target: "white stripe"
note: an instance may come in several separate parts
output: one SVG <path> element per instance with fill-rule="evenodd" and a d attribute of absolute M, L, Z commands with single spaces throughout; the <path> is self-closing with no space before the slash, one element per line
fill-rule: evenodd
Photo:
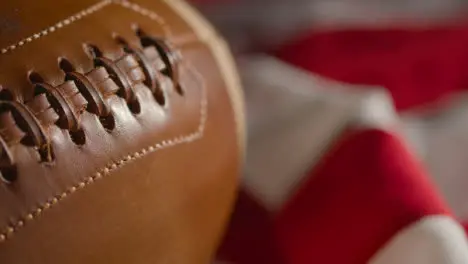
<path fill-rule="evenodd" d="M 468 263 L 468 244 L 463 230 L 459 224 L 449 217 L 443 216 L 432 216 L 427 217 L 403 230 L 396 235 L 387 245 L 370 260 L 369 264 L 464 264 Z"/>
<path fill-rule="evenodd" d="M 404 135 L 412 148 L 418 155 L 426 166 L 431 175 L 447 201 L 458 217 L 462 219 L 468 219 L 468 194 L 467 190 L 468 182 L 468 177 L 466 177 L 468 169 L 468 154 L 466 150 L 468 147 L 468 94 L 454 94 L 451 98 L 447 98 L 444 104 L 439 103 L 431 107 L 427 106 L 422 109 L 403 114 L 402 119 Z"/>
<path fill-rule="evenodd" d="M 383 90 L 368 88 L 360 89 L 313 75 L 271 57 L 259 55 L 250 57 L 240 60 L 240 67 L 244 82 L 248 116 L 248 145 L 245 183 L 252 193 L 270 209 L 274 211 L 280 209 L 282 205 L 300 184 L 309 169 L 316 164 L 345 128 L 352 126 L 356 129 L 380 128 L 386 129 L 391 127 L 397 119 L 388 95 Z"/>

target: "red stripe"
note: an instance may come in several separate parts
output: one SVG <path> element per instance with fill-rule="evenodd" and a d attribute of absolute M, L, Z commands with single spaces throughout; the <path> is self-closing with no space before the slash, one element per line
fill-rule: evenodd
<path fill-rule="evenodd" d="M 288 203 L 278 217 L 276 224 L 278 238 L 285 250 L 287 263 L 296 264 L 322 263 L 333 264 L 353 263 L 360 264 L 364 263 L 398 231 L 426 215 L 446 214 L 447 210 L 423 171 L 399 140 L 394 136 L 382 131 L 372 130 L 348 135 L 323 159 L 321 164 L 310 172 L 310 176 L 299 191 Z"/>
<path fill-rule="evenodd" d="M 351 30 L 311 34 L 295 39 L 272 53 L 286 61 L 315 73 L 346 82 L 360 84 L 379 85 L 389 89 L 393 97 L 397 109 L 402 110 L 438 100 L 450 93 L 468 88 L 468 26 L 457 26 L 433 29 L 407 30 L 378 29 L 372 30 Z"/>

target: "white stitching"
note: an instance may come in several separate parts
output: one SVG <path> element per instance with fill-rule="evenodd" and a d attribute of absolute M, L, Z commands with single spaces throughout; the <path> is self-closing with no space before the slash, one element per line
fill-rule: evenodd
<path fill-rule="evenodd" d="M 171 29 L 163 18 L 154 12 L 148 9 L 144 8 L 137 4 L 124 0 L 103 0 L 59 22 L 52 26 L 39 32 L 32 35 L 21 40 L 16 43 L 4 48 L 0 49 L 0 55 L 5 54 L 11 52 L 20 47 L 24 45 L 40 38 L 48 35 L 53 32 L 69 25 L 76 21 L 81 19 L 98 11 L 112 3 L 119 5 L 142 15 L 150 19 L 159 23 L 163 30 L 166 37 L 170 37 L 173 36 Z"/>
<path fill-rule="evenodd" d="M 29 212 L 25 217 L 21 218 L 14 223 L 6 227 L 2 233 L 0 233 L 0 244 L 10 238 L 28 222 L 36 219 L 45 211 L 55 205 L 68 196 L 104 177 L 108 176 L 112 172 L 129 163 L 157 151 L 170 148 L 180 144 L 190 143 L 203 137 L 208 114 L 207 111 L 207 94 L 206 83 L 203 77 L 195 69 L 191 64 L 187 63 L 187 68 L 194 74 L 201 84 L 200 107 L 200 117 L 199 124 L 194 132 L 184 136 L 177 136 L 170 139 L 166 139 L 135 152 L 127 155 L 116 161 L 100 169 L 91 175 L 85 178 L 75 185 L 62 192 L 62 193 L 51 198 L 44 204 Z"/>
<path fill-rule="evenodd" d="M 110 0 L 103 0 L 65 19 L 46 29 L 34 34 L 31 36 L 23 39 L 19 41 L 15 44 L 13 44 L 0 50 L 0 54 L 5 54 L 14 50 L 19 47 L 45 36 L 74 22 L 81 19 L 86 16 L 90 15 L 98 11 L 113 2 Z"/>
<path fill-rule="evenodd" d="M 135 3 L 132 3 L 126 0 L 114 0 L 113 2 L 140 14 L 149 18 L 159 23 L 162 27 L 166 36 L 166 37 L 170 37 L 173 35 L 171 30 L 164 19 L 153 11 L 143 7 Z"/>

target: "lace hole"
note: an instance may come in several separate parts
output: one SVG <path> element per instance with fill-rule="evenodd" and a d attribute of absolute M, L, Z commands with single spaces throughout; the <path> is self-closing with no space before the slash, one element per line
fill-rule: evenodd
<path fill-rule="evenodd" d="M 16 166 L 8 166 L 10 167 L 0 168 L 0 176 L 1 180 L 5 182 L 10 184 L 16 181 L 17 179 L 17 170 Z"/>
<path fill-rule="evenodd" d="M 127 104 L 128 107 L 133 114 L 139 114 L 141 111 L 141 106 L 138 100 L 135 100 Z"/>
<path fill-rule="evenodd" d="M 13 94 L 8 90 L 4 88 L 0 85 L 0 100 L 8 101 L 12 101 L 14 98 Z"/>
<path fill-rule="evenodd" d="M 184 90 L 180 84 L 179 83 L 176 87 L 176 91 L 180 94 L 179 95 L 183 96 L 185 95 L 185 91 Z"/>
<path fill-rule="evenodd" d="M 164 94 L 161 90 L 157 89 L 159 90 L 156 90 L 153 94 L 154 97 L 156 101 L 159 105 L 164 106 L 166 104 L 166 100 Z"/>
<path fill-rule="evenodd" d="M 59 58 L 59 68 L 66 73 L 75 71 L 75 68 L 71 62 L 65 58 Z"/>
<path fill-rule="evenodd" d="M 107 115 L 109 116 L 99 117 L 100 124 L 101 123 L 106 130 L 106 131 L 111 132 L 115 127 L 115 119 L 113 115 L 111 114 Z"/>
<path fill-rule="evenodd" d="M 21 140 L 20 142 L 25 145 L 28 146 L 32 147 L 35 146 L 34 140 L 34 136 L 28 133 L 27 132 L 30 125 L 21 115 L 18 111 L 14 110 L 10 112 L 11 113 L 17 125 L 20 129 L 22 131 L 26 134 L 25 135 Z"/>
<path fill-rule="evenodd" d="M 69 136 L 70 134 L 71 139 L 75 144 L 80 145 L 84 145 L 86 142 L 86 136 L 84 130 L 80 129 L 76 131 L 69 131 Z"/>
<path fill-rule="evenodd" d="M 41 162 L 44 162 L 49 163 L 55 160 L 55 155 L 52 147 L 49 143 L 49 145 L 42 147 L 38 149 L 38 152 L 40 156 Z"/>
<path fill-rule="evenodd" d="M 137 36 L 141 38 L 142 37 L 146 36 L 147 35 L 139 26 L 135 24 L 136 25 L 132 25 L 132 28 Z"/>
<path fill-rule="evenodd" d="M 42 83 L 44 82 L 44 80 L 42 76 L 38 73 L 34 71 L 30 71 L 28 74 L 28 78 L 31 84 Z"/>
<path fill-rule="evenodd" d="M 84 45 L 84 50 L 89 57 L 92 58 L 102 57 L 103 56 L 103 52 L 96 46 L 92 44 L 87 44 L 89 43 L 85 44 Z"/>
<path fill-rule="evenodd" d="M 123 38 L 117 35 L 114 35 L 114 38 L 117 43 L 121 46 L 122 46 L 124 51 L 127 53 L 132 53 L 132 48 L 131 50 L 130 46 L 127 41 Z"/>

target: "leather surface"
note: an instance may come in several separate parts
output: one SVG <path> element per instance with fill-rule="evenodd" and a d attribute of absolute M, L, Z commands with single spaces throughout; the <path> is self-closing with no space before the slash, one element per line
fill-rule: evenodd
<path fill-rule="evenodd" d="M 234 98 L 220 60 L 209 42 L 218 40 L 216 36 L 201 39 L 196 30 L 173 5 L 185 5 L 177 1 L 138 0 L 134 1 L 35 1 L 19 0 L 0 2 L 0 99 L 0 132 L 2 147 L 0 167 L 4 177 L 14 175 L 12 182 L 0 182 L 0 263 L 207 263 L 212 256 L 230 213 L 242 160 L 241 114 L 236 106 L 241 97 Z M 180 74 L 169 74 L 160 69 L 154 70 L 158 86 L 150 87 L 144 67 L 133 52 L 144 50 L 137 28 L 147 37 L 160 38 L 171 44 L 168 53 L 176 62 L 172 65 Z M 65 58 L 73 67 L 72 71 L 88 80 L 95 94 L 87 94 L 65 66 L 59 67 L 59 58 Z M 117 76 L 94 59 L 85 44 L 89 44 L 99 48 L 100 56 L 117 68 Z M 132 51 L 124 50 L 117 38 L 125 40 Z M 165 102 L 162 106 L 157 100 L 162 94 Z M 223 56 L 229 58 L 227 50 L 222 48 Z M 150 65 L 152 70 L 160 64 L 156 63 Z M 143 57 L 151 57 L 149 53 L 143 53 Z"/>

